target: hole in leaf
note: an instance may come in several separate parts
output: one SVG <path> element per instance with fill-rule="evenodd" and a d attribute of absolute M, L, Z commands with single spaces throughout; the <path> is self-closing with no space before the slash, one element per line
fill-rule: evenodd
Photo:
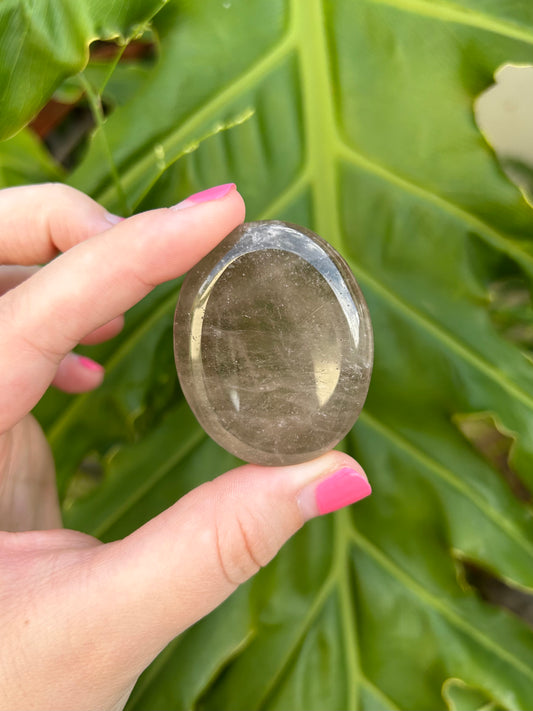
<path fill-rule="evenodd" d="M 127 62 L 145 60 L 152 60 L 155 55 L 155 44 L 153 36 L 151 32 L 146 32 L 141 38 L 131 41 L 124 49 L 120 61 Z M 100 61 L 109 61 L 115 59 L 118 54 L 122 49 L 122 46 L 112 41 L 103 41 L 97 40 L 91 44 L 91 60 Z"/>
<path fill-rule="evenodd" d="M 510 455 L 515 439 L 511 432 L 506 432 L 504 427 L 497 421 L 493 414 L 486 412 L 484 413 L 462 414 L 454 415 L 452 419 L 454 423 L 469 442 L 502 476 L 509 486 L 512 492 L 519 500 L 530 503 L 533 497 L 530 491 L 510 465 Z"/>
<path fill-rule="evenodd" d="M 489 311 L 496 328 L 508 339 L 533 355 L 533 306 L 529 284 L 529 280 L 517 273 L 507 278 L 493 281 L 489 286 L 489 296 L 490 300 Z"/>
<path fill-rule="evenodd" d="M 487 309 L 493 325 L 505 338 L 521 348 L 529 358 L 533 358 L 533 303 L 531 278 L 514 260 L 483 242 L 475 233 L 470 232 L 467 246 L 470 270 L 482 287 L 486 295 L 482 305 Z"/>
<path fill-rule="evenodd" d="M 523 65 L 505 64 L 495 72 L 495 84 L 480 95 L 473 106 L 477 123 L 489 144 L 493 147 L 506 174 L 520 189 L 529 203 L 533 206 L 533 65 Z"/>
<path fill-rule="evenodd" d="M 442 688 L 442 695 L 447 705 L 449 711 L 503 711 L 503 707 L 492 699 L 487 692 L 469 685 L 457 678 L 450 678 L 445 681 Z"/>
<path fill-rule="evenodd" d="M 42 140 L 55 160 L 67 169 L 73 168 L 83 153 L 89 137 L 95 126 L 95 121 L 78 76 L 74 76 L 67 79 L 58 89 L 50 100 L 32 121 L 30 127 Z M 105 117 L 110 114 L 115 106 L 125 103 L 139 86 L 155 57 L 155 43 L 152 34 L 148 32 L 142 37 L 131 42 L 125 48 L 113 41 L 95 41 L 90 48 L 90 61 L 82 73 L 101 98 L 102 113 Z M 118 65 L 114 64 L 120 53 Z M 105 87 L 102 93 L 100 87 Z"/>
<path fill-rule="evenodd" d="M 483 600 L 492 604 L 508 610 L 523 620 L 529 626 L 533 629 L 533 595 L 510 585 L 476 563 L 461 558 L 458 562 L 462 569 L 463 578 L 469 586 L 477 591 Z"/>
<path fill-rule="evenodd" d="M 442 693 L 445 700 L 450 711 L 495 711 L 500 708 L 494 705 L 485 692 L 470 686 L 458 679 L 447 679 L 443 686 Z"/>
<path fill-rule="evenodd" d="M 74 103 L 67 104 L 51 99 L 32 123 L 31 126 L 43 140 L 50 153 L 56 161 L 66 169 L 72 168 L 77 161 L 77 157 L 85 145 L 88 138 L 95 125 L 90 109 L 82 103 L 81 98 Z"/>

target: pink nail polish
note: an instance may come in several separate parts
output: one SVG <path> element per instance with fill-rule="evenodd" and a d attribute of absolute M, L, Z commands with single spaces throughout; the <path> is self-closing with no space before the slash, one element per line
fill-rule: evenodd
<path fill-rule="evenodd" d="M 88 370 L 95 372 L 102 372 L 104 369 L 102 365 L 91 359 L 84 356 L 78 356 L 78 361 L 82 366 Z"/>
<path fill-rule="evenodd" d="M 177 210 L 192 206 L 193 205 L 223 198 L 236 188 L 235 183 L 227 183 L 229 184 L 218 185 L 191 195 L 184 200 L 170 208 L 172 210 Z"/>
<path fill-rule="evenodd" d="M 370 485 L 362 472 L 348 467 L 345 467 L 332 474 L 317 485 L 315 491 L 315 498 L 317 507 L 319 514 L 326 514 L 337 510 L 360 500 L 370 495 L 372 490 Z"/>

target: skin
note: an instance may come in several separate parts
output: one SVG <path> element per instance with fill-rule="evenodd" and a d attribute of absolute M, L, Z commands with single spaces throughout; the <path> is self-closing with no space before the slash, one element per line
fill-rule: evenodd
<path fill-rule="evenodd" d="M 90 198 L 66 186 L 53 184 L 0 190 L 0 308 L 0 604 L 0 709 L 89 709 L 122 709 L 140 673 L 175 636 L 209 612 L 274 556 L 281 546 L 307 520 L 318 513 L 312 492 L 319 481 L 343 467 L 358 467 L 349 456 L 334 451 L 314 461 L 291 467 L 267 468 L 247 464 L 199 487 L 125 539 L 106 544 L 79 532 L 62 529 L 51 453 L 43 433 L 30 412 L 51 383 L 69 392 L 83 392 L 99 386 L 104 376 L 102 369 L 88 367 L 71 351 L 78 343 L 93 343 L 112 337 L 122 328 L 123 313 L 158 284 L 184 273 L 244 219 L 244 203 L 236 190 L 217 200 L 142 213 L 118 223 Z"/>

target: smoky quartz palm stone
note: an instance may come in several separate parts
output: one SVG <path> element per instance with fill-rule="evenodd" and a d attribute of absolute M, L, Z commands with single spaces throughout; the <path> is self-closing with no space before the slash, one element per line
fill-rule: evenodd
<path fill-rule="evenodd" d="M 182 288 L 174 320 L 174 348 L 178 374 L 183 392 L 200 424 L 217 443 L 244 461 L 266 465 L 286 465 L 309 460 L 331 449 L 347 434 L 360 413 L 367 394 L 373 362 L 373 337 L 368 309 L 357 282 L 343 258 L 323 239 L 305 228 L 279 221 L 261 221 L 241 224 L 188 273 Z"/>

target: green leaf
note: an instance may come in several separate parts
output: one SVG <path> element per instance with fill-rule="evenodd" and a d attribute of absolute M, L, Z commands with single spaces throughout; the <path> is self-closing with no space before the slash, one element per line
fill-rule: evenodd
<path fill-rule="evenodd" d="M 137 0 L 126 2 L 106 2 L 102 0 L 44 0 L 38 3 L 27 0 L 3 0 L 0 6 L 0 128 L 0 138 L 6 138 L 14 134 L 33 117 L 65 78 L 81 71 L 87 63 L 89 43 L 97 39 L 117 39 L 125 41 L 141 32 L 147 23 L 167 0 Z"/>
<path fill-rule="evenodd" d="M 20 132 L 14 137 L 6 141 L 0 142 L 0 188 L 50 181 L 57 181 L 64 178 L 63 170 L 53 161 L 36 136 L 28 129 Z"/>
<path fill-rule="evenodd" d="M 365 412 L 343 445 L 362 462 L 374 487 L 373 497 L 353 508 L 308 524 L 238 595 L 171 645 L 140 680 L 128 708 L 273 709 L 446 709 L 463 702 L 516 711 L 533 707 L 533 632 L 518 616 L 485 601 L 465 580 L 462 561 L 471 561 L 518 590 L 533 590 L 533 524 L 529 502 L 516 496 L 492 457 L 475 447 L 460 425 L 470 417 L 495 422 L 510 442 L 506 463 L 527 490 L 533 488 L 533 367 L 516 341 L 506 337 L 491 309 L 492 287 L 512 268 L 529 292 L 533 275 L 533 211 L 506 177 L 474 123 L 473 102 L 503 63 L 533 61 L 533 7 L 528 0 L 496 4 L 490 0 L 452 2 L 421 0 L 206 0 L 202 3 L 170 2 L 153 22 L 160 39 L 159 60 L 126 104 L 120 106 L 99 128 L 86 155 L 68 181 L 114 209 L 120 202 L 119 190 L 100 148 L 105 139 L 130 208 L 147 209 L 178 201 L 193 190 L 234 179 L 247 200 L 249 218 L 281 218 L 308 225 L 341 250 L 350 263 L 368 301 L 374 324 L 377 360 Z M 52 393 L 37 409 L 55 449 L 67 523 L 108 540 L 123 536 L 196 485 L 236 463 L 203 435 L 184 403 L 175 378 L 170 331 L 178 287 L 172 283 L 157 290 L 129 315 L 124 335 L 92 352 L 107 363 L 107 381 L 101 390 L 74 400 Z M 102 467 L 103 479 L 85 498 L 68 487 L 74 471 L 88 458 Z M 229 131 L 215 132 L 245 112 L 249 119 Z M 210 134 L 191 154 L 185 150 Z"/>
<path fill-rule="evenodd" d="M 499 707 L 480 690 L 468 686 L 458 679 L 449 679 L 445 684 L 443 690 L 443 694 L 448 704 L 450 711 L 500 711 L 501 707 Z"/>
<path fill-rule="evenodd" d="M 111 61 L 93 60 L 88 63 L 83 72 L 92 87 L 105 87 L 100 93 L 102 100 L 114 106 L 126 104 L 138 89 L 141 83 L 147 79 L 150 73 L 151 63 L 144 61 L 139 61 L 116 64 L 115 60 Z M 64 103 L 74 103 L 82 97 L 83 91 L 80 85 L 79 75 L 67 78 L 54 93 L 54 98 Z"/>

